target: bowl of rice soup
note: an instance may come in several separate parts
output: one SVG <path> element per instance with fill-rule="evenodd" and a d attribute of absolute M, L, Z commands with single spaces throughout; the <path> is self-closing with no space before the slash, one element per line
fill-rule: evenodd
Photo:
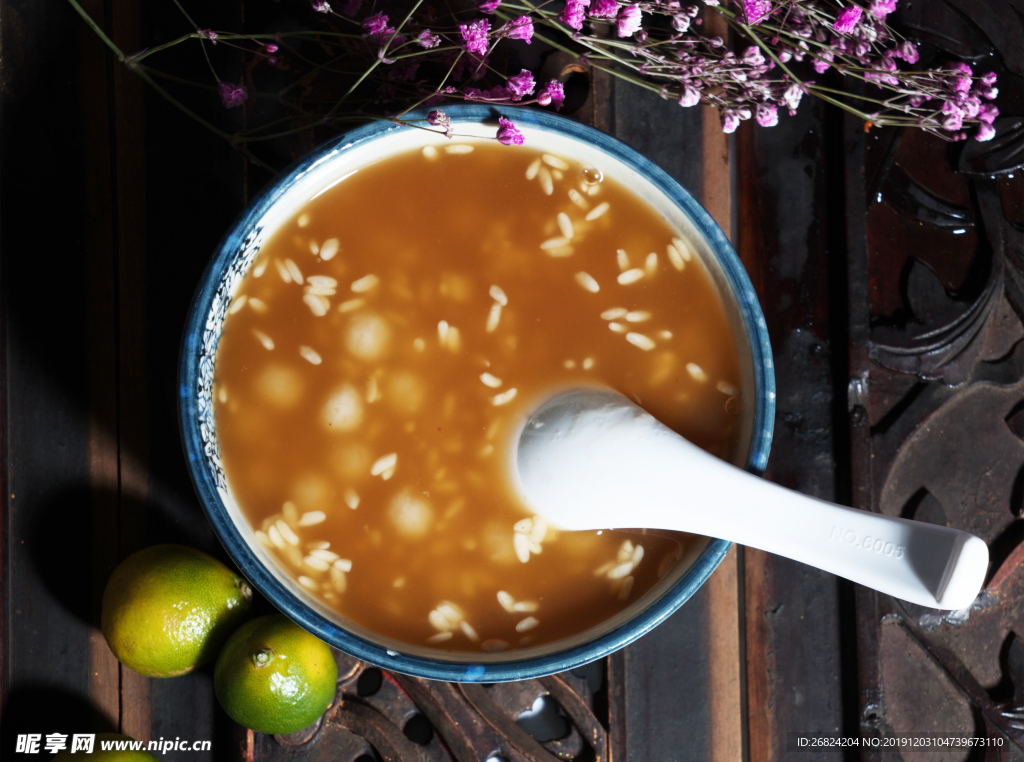
<path fill-rule="evenodd" d="M 256 197 L 221 241 L 199 285 L 183 337 L 179 368 L 181 432 L 196 492 L 219 538 L 240 570 L 277 608 L 327 643 L 379 667 L 432 679 L 491 682 L 540 676 L 580 666 L 634 641 L 678 609 L 711 574 L 730 547 L 725 541 L 661 531 L 563 532 L 529 511 L 516 488 L 514 451 L 519 430 L 536 407 L 560 390 L 597 385 L 617 389 L 700 447 L 755 473 L 765 468 L 774 413 L 774 382 L 766 327 L 751 284 L 724 234 L 692 196 L 655 164 L 612 137 L 550 112 L 464 104 L 446 109 L 455 136 L 378 121 L 334 139 L 285 170 Z M 514 120 L 526 144 L 506 147 L 494 139 L 499 115 Z"/>

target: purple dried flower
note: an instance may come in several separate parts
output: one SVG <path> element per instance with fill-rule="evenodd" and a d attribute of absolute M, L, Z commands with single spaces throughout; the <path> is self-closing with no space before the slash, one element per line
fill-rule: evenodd
<path fill-rule="evenodd" d="M 499 128 L 497 134 L 497 140 L 504 145 L 523 145 L 525 141 L 523 136 L 512 121 L 499 116 Z"/>
<path fill-rule="evenodd" d="M 528 44 L 531 43 L 534 31 L 533 20 L 528 16 L 520 16 L 502 27 L 497 34 L 511 39 L 524 41 Z"/>
<path fill-rule="evenodd" d="M 823 73 L 829 69 L 834 58 L 833 51 L 825 49 L 820 51 L 817 57 L 813 60 L 812 65 L 815 71 L 820 74 Z"/>
<path fill-rule="evenodd" d="M 613 19 L 618 15 L 619 7 L 617 0 L 593 0 L 589 13 L 592 18 L 605 19 Z"/>
<path fill-rule="evenodd" d="M 532 74 L 529 70 L 523 69 L 519 74 L 509 78 L 507 83 L 507 87 L 513 101 L 518 101 L 534 92 L 535 86 L 535 82 Z"/>
<path fill-rule="evenodd" d="M 992 87 L 979 90 L 979 95 L 984 98 L 989 100 L 993 100 L 998 96 L 999 88 Z"/>
<path fill-rule="evenodd" d="M 678 102 L 681 107 L 691 107 L 698 104 L 700 101 L 700 93 L 692 84 L 685 84 L 682 88 Z"/>
<path fill-rule="evenodd" d="M 997 74 L 994 72 L 990 72 L 980 77 L 980 81 L 983 85 L 990 86 L 995 84 L 997 80 Z"/>
<path fill-rule="evenodd" d="M 324 0 L 311 0 L 312 9 L 317 12 L 322 13 L 327 13 L 331 12 L 331 7 L 329 3 Z"/>
<path fill-rule="evenodd" d="M 564 102 L 564 87 L 562 83 L 556 79 L 551 79 L 539 94 L 537 100 L 540 106 L 554 105 L 556 110 L 560 110 Z"/>
<path fill-rule="evenodd" d="M 678 14 L 672 17 L 672 26 L 675 31 L 682 33 L 688 31 L 691 21 L 690 17 L 685 14 Z"/>
<path fill-rule="evenodd" d="M 841 34 L 848 34 L 853 31 L 862 14 L 862 9 L 858 6 L 854 5 L 842 10 L 833 26 L 834 30 Z"/>
<path fill-rule="evenodd" d="M 950 131 L 955 131 L 960 129 L 963 125 L 963 116 L 962 112 L 957 111 L 945 116 L 942 121 L 943 128 Z"/>
<path fill-rule="evenodd" d="M 981 99 L 976 95 L 971 94 L 966 97 L 963 104 L 964 115 L 968 118 L 974 118 L 979 114 L 981 105 Z"/>
<path fill-rule="evenodd" d="M 771 127 L 777 125 L 779 120 L 778 115 L 777 108 L 770 104 L 757 104 L 755 111 L 755 119 L 760 126 L 767 127 Z"/>
<path fill-rule="evenodd" d="M 481 13 L 492 14 L 501 4 L 501 0 L 486 0 L 478 5 L 478 9 Z"/>
<path fill-rule="evenodd" d="M 581 30 L 585 16 L 585 8 L 590 5 L 590 0 L 567 0 L 565 6 L 558 16 L 559 20 L 577 31 Z"/>
<path fill-rule="evenodd" d="M 631 5 L 620 8 L 616 21 L 617 27 L 617 33 L 619 37 L 630 37 L 640 29 L 642 24 L 642 13 L 638 5 Z"/>
<path fill-rule="evenodd" d="M 382 12 L 369 17 L 362 22 L 362 27 L 367 35 L 374 36 L 393 33 L 397 30 L 389 26 L 389 20 L 387 15 Z"/>
<path fill-rule="evenodd" d="M 471 53 L 475 53 L 482 55 L 486 54 L 488 47 L 488 37 L 490 29 L 490 23 L 485 19 L 477 19 L 465 25 L 460 25 L 459 28 L 463 41 L 462 48 Z"/>
<path fill-rule="evenodd" d="M 236 85 L 226 82 L 218 82 L 218 93 L 225 108 L 234 108 L 241 105 L 247 100 L 248 96 L 247 90 L 244 85 Z"/>
<path fill-rule="evenodd" d="M 760 66 L 765 64 L 765 60 L 759 47 L 755 46 L 750 46 L 742 53 L 742 61 L 752 66 Z"/>
<path fill-rule="evenodd" d="M 896 8 L 897 0 L 873 0 L 868 9 L 871 14 L 880 19 L 884 20 L 886 16 L 894 12 Z"/>
<path fill-rule="evenodd" d="M 899 85 L 899 79 L 890 72 L 897 72 L 897 66 L 894 59 L 888 56 L 884 56 L 881 60 L 876 63 L 877 70 L 873 72 L 869 72 L 864 74 L 865 79 L 881 84 Z"/>
<path fill-rule="evenodd" d="M 264 46 L 266 52 L 271 54 L 276 53 L 279 49 L 278 45 L 271 43 L 269 43 Z"/>
<path fill-rule="evenodd" d="M 783 94 L 782 99 L 791 110 L 796 110 L 799 106 L 803 93 L 802 88 L 796 83 L 791 83 L 786 89 Z"/>
<path fill-rule="evenodd" d="M 992 139 L 996 134 L 995 128 L 990 124 L 983 122 L 979 125 L 975 138 L 979 141 L 987 141 Z"/>
<path fill-rule="evenodd" d="M 966 76 L 955 77 L 954 88 L 958 93 L 966 93 L 971 89 L 972 83 L 972 72 L 971 68 L 962 62 L 958 62 L 951 67 L 954 71 Z"/>
<path fill-rule="evenodd" d="M 433 48 L 440 44 L 440 37 L 429 30 L 425 29 L 416 36 L 415 40 L 422 48 Z"/>
<path fill-rule="evenodd" d="M 208 39 L 212 44 L 217 45 L 217 33 L 211 29 L 197 29 L 196 32 L 199 37 L 203 39 Z"/>
<path fill-rule="evenodd" d="M 477 88 L 469 87 L 464 88 L 463 95 L 468 100 L 474 100 L 490 102 L 508 102 L 512 99 L 509 89 L 503 86 L 496 86 L 488 90 L 482 90 Z"/>
<path fill-rule="evenodd" d="M 919 55 L 918 50 L 915 44 L 908 40 L 906 40 L 898 46 L 897 45 L 896 54 L 908 63 L 913 64 L 919 60 Z"/>
<path fill-rule="evenodd" d="M 929 100 L 931 100 L 929 96 L 922 93 L 916 93 L 911 95 L 908 100 L 911 106 L 915 108 L 919 107 Z"/>
<path fill-rule="evenodd" d="M 766 19 L 770 14 L 772 10 L 772 3 L 768 0 L 743 0 L 743 10 L 744 22 L 748 25 L 755 25 Z"/>
<path fill-rule="evenodd" d="M 979 107 L 977 118 L 983 123 L 992 124 L 999 114 L 999 109 L 995 106 L 991 104 L 984 104 Z"/>
<path fill-rule="evenodd" d="M 942 121 L 943 128 L 950 131 L 955 131 L 960 129 L 963 124 L 964 113 L 957 105 L 950 101 L 943 102 L 942 112 L 945 115 Z"/>
<path fill-rule="evenodd" d="M 446 113 L 440 110 L 435 110 L 428 113 L 427 121 L 430 125 L 443 128 L 445 135 L 450 138 L 452 135 L 452 127 L 449 118 Z M 437 97 L 441 97 L 439 94 Z"/>
<path fill-rule="evenodd" d="M 737 112 L 731 109 L 727 109 L 722 112 L 721 117 L 722 128 L 723 132 L 727 134 L 735 132 L 740 123 L 740 118 Z"/>

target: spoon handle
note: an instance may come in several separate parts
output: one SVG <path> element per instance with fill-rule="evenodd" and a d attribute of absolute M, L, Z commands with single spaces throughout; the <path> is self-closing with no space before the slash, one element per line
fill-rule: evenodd
<path fill-rule="evenodd" d="M 528 501 L 556 525 L 567 529 L 628 528 L 639 527 L 673 529 L 720 538 L 794 559 L 907 601 L 941 609 L 963 609 L 974 600 L 984 580 L 988 562 L 988 547 L 980 538 L 959 530 L 845 507 L 797 493 L 747 473 L 699 449 L 623 398 L 617 399 L 610 424 L 609 409 L 601 410 L 602 425 L 588 426 L 578 410 L 560 422 L 549 420 L 544 424 L 562 428 L 545 431 L 545 447 L 528 447 L 533 464 L 524 462 L 521 442 L 519 468 Z"/>

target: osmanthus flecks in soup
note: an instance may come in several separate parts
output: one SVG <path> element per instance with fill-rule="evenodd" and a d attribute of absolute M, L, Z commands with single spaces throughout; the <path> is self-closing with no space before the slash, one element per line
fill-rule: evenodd
<path fill-rule="evenodd" d="M 562 157 L 477 141 L 415 150 L 361 169 L 312 199 L 269 237 L 235 293 L 217 350 L 215 394 L 218 443 L 230 489 L 263 543 L 301 584 L 354 623 L 400 641 L 458 651 L 498 651 L 552 642 L 600 624 L 652 588 L 682 555 L 687 535 L 620 531 L 560 532 L 529 513 L 517 495 L 510 471 L 516 432 L 535 407 L 557 390 L 600 383 L 621 391 L 693 442 L 725 458 L 739 446 L 739 363 L 724 306 L 704 267 L 661 215 L 595 169 Z"/>

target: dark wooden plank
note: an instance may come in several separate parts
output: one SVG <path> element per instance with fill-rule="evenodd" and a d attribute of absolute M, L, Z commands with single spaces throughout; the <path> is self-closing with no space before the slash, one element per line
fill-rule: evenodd
<path fill-rule="evenodd" d="M 783 116 L 779 126 L 766 130 L 747 123 L 738 132 L 739 251 L 758 291 L 773 347 L 777 389 L 775 432 L 767 477 L 784 486 L 831 501 L 842 500 L 836 478 L 837 463 L 836 424 L 844 430 L 842 403 L 832 391 L 845 385 L 845 324 L 834 304 L 842 304 L 841 250 L 831 247 L 832 225 L 841 224 L 830 195 L 831 171 L 825 121 L 820 106 L 806 102 L 795 117 Z M 749 716 L 750 760 L 785 759 L 787 731 L 838 732 L 843 726 L 841 674 L 844 668 L 839 616 L 841 588 L 835 576 L 759 551 L 747 549 L 745 574 L 746 614 L 746 662 Z"/>
<path fill-rule="evenodd" d="M 622 702 L 610 709 L 613 719 L 612 754 L 629 761 L 684 758 L 718 760 L 742 758 L 743 720 L 741 687 L 739 585 L 735 550 L 708 582 L 678 613 L 626 650 L 610 674 L 610 701 Z M 733 228 L 728 140 L 721 132 L 716 115 L 698 108 L 684 109 L 651 93 L 619 85 L 615 90 L 614 123 L 616 135 L 664 168 L 704 204 L 727 233 Z M 624 740 L 616 740 L 615 733 L 624 734 Z"/>
<path fill-rule="evenodd" d="M 2 190 L 0 194 L 0 253 L 2 257 L 4 346 L 3 351 L 6 516 L 3 600 L 7 625 L 5 643 L 2 747 L 13 750 L 15 733 L 80 732 L 110 721 L 110 694 L 94 704 L 90 676 L 96 564 L 89 541 L 96 530 L 90 506 L 88 324 L 83 318 L 88 298 L 82 285 L 89 281 L 92 264 L 88 247 L 104 234 L 90 226 L 90 215 L 103 205 L 102 189 L 91 186 L 90 174 L 103 169 L 87 153 L 89 111 L 102 112 L 103 103 L 83 103 L 80 88 L 96 71 L 83 68 L 96 60 L 79 20 L 64 4 L 5 2 L 0 6 L 2 37 Z M 49 110 L 54 103 L 61 103 L 59 119 Z"/>

